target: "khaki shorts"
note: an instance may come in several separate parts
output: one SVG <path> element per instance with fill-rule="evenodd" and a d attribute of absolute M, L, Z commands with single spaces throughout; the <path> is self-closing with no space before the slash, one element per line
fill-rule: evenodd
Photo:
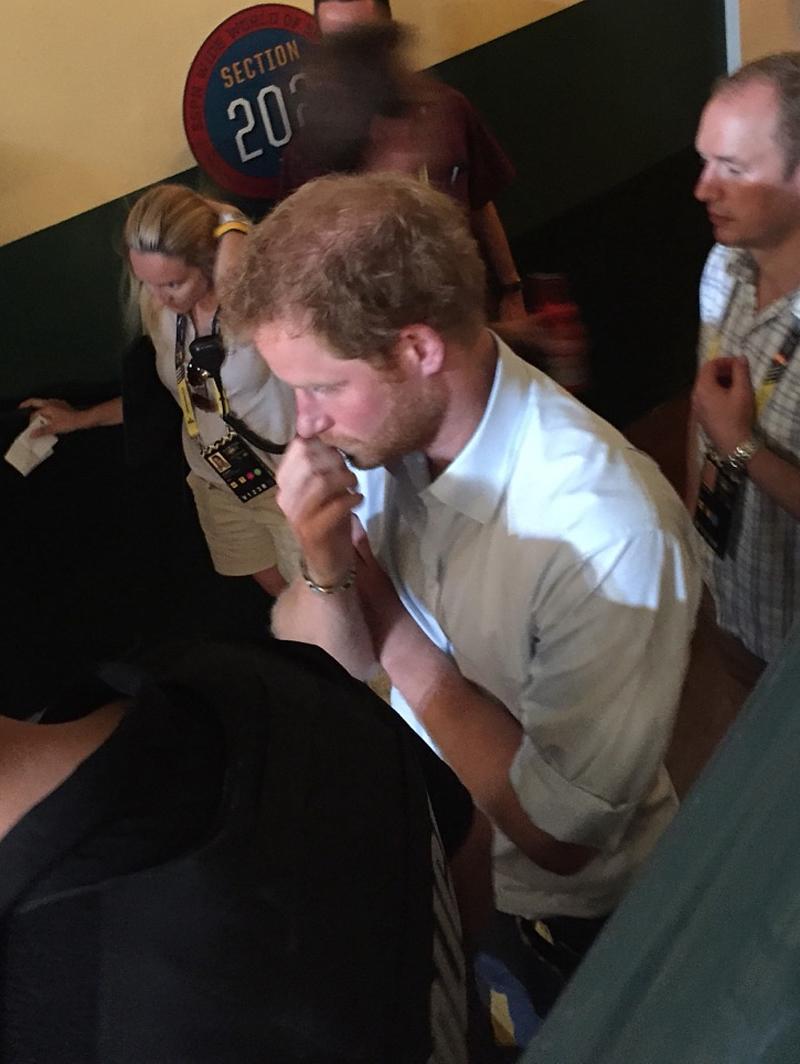
<path fill-rule="evenodd" d="M 276 489 L 272 488 L 246 503 L 240 502 L 229 488 L 221 483 L 218 487 L 191 471 L 186 479 L 194 495 L 198 516 L 209 550 L 215 570 L 224 576 L 248 576 L 276 566 L 286 581 L 291 581 L 298 571 L 299 550 L 284 516 L 276 503 Z"/>

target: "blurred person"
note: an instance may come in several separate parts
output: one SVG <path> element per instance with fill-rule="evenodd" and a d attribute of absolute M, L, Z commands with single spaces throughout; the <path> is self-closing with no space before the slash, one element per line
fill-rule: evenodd
<path fill-rule="evenodd" d="M 393 20 L 390 0 L 315 0 L 314 12 L 321 34 L 326 35 L 350 29 L 354 26 Z"/>
<path fill-rule="evenodd" d="M 323 39 L 309 61 L 304 130 L 283 157 L 282 182 L 286 195 L 307 180 L 328 172 L 387 169 L 414 173 L 459 201 L 468 213 L 470 224 L 488 264 L 500 319 L 509 320 L 525 316 L 522 285 L 495 202 L 516 176 L 513 165 L 466 97 L 455 89 L 423 73 L 413 71 L 405 56 L 408 32 L 392 21 L 390 3 L 380 0 L 316 0 L 315 13 Z"/>

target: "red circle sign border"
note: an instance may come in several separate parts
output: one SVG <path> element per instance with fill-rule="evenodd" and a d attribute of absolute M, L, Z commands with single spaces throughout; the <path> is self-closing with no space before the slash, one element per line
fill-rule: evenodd
<path fill-rule="evenodd" d="M 186 78 L 183 97 L 183 124 L 189 146 L 198 164 L 222 187 L 239 195 L 255 199 L 276 197 L 278 190 L 278 178 L 249 177 L 236 170 L 220 157 L 206 126 L 204 112 L 206 89 L 219 57 L 244 33 L 260 29 L 283 29 L 296 32 L 312 41 L 318 38 L 318 29 L 314 17 L 306 11 L 286 4 L 257 4 L 229 16 L 206 37 L 193 60 Z"/>

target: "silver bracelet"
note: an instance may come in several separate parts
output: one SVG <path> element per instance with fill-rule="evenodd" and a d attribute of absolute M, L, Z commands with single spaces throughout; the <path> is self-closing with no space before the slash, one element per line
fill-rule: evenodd
<path fill-rule="evenodd" d="M 305 559 L 301 557 L 300 562 L 300 572 L 306 585 L 313 591 L 320 594 L 328 595 L 332 595 L 350 588 L 355 581 L 356 575 L 356 567 L 354 563 L 340 583 L 329 585 L 322 585 L 315 582 L 311 577 L 308 571 Z"/>

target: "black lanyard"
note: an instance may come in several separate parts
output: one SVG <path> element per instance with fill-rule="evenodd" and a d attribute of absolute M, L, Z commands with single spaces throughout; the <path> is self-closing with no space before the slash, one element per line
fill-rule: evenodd
<path fill-rule="evenodd" d="M 772 356 L 771 362 L 761 386 L 768 385 L 775 386 L 786 370 L 800 343 L 800 318 L 793 313 L 791 326 L 778 352 Z"/>
<path fill-rule="evenodd" d="M 223 421 L 250 444 L 268 453 L 275 454 L 283 454 L 287 445 L 275 443 L 252 430 L 245 423 L 230 412 L 222 379 L 221 368 L 226 354 L 220 338 L 219 321 L 219 308 L 216 309 L 212 322 L 212 330 L 209 336 L 197 337 L 189 346 L 189 359 L 187 364 L 185 348 L 187 326 L 185 314 L 178 314 L 176 319 L 175 370 L 179 388 L 185 377 L 190 386 L 192 382 L 188 380 L 188 373 L 192 366 L 192 346 L 199 341 L 206 341 L 214 337 L 219 345 L 221 356 L 215 360 L 214 365 L 201 367 L 205 376 L 212 379 L 218 391 Z M 186 392 L 191 403 L 191 386 Z"/>
<path fill-rule="evenodd" d="M 185 347 L 187 328 L 187 316 L 181 313 L 176 316 L 175 363 L 176 376 L 179 382 L 184 378 L 187 364 Z M 212 320 L 210 336 L 218 338 L 220 334 L 219 325 L 219 308 L 216 309 Z M 192 361 L 190 343 L 190 356 L 188 362 L 190 366 Z M 217 373 L 210 373 L 209 375 L 216 377 Z M 196 339 L 204 339 L 204 337 L 196 337 Z"/>

